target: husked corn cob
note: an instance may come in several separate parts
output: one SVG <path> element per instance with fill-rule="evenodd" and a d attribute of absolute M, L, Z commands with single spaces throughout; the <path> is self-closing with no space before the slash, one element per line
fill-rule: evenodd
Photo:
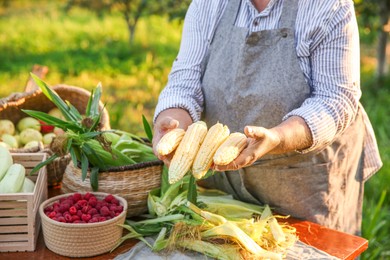
<path fill-rule="evenodd" d="M 157 151 L 160 155 L 165 155 L 169 154 L 175 150 L 177 148 L 181 141 L 185 133 L 185 130 L 180 128 L 175 128 L 164 135 L 160 140 L 156 147 Z"/>
<path fill-rule="evenodd" d="M 230 131 L 227 126 L 220 123 L 217 123 L 211 127 L 208 132 L 195 158 L 192 168 L 192 173 L 195 178 L 198 179 L 202 178 L 207 172 L 211 166 L 213 162 L 213 157 L 219 146 L 229 137 Z"/>
<path fill-rule="evenodd" d="M 180 180 L 190 169 L 197 153 L 207 133 L 207 126 L 205 122 L 201 121 L 197 121 L 189 126 L 176 151 L 172 159 L 169 169 L 168 173 L 169 179 L 169 183 L 172 184 Z"/>
<path fill-rule="evenodd" d="M 232 133 L 218 149 L 215 153 L 213 158 L 214 164 L 219 165 L 226 165 L 230 163 L 235 159 L 236 159 L 243 149 L 246 147 L 247 143 L 247 138 L 244 133 L 236 132 Z"/>

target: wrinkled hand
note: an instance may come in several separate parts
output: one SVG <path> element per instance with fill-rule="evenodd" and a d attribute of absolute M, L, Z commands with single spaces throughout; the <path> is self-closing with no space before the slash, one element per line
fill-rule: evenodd
<path fill-rule="evenodd" d="M 252 165 L 256 160 L 269 153 L 280 145 L 281 139 L 279 133 L 274 129 L 267 129 L 262 127 L 250 126 L 245 126 L 244 132 L 248 138 L 247 141 L 248 142 L 247 146 L 234 161 L 229 164 L 224 166 L 220 165 L 214 165 L 212 169 L 219 171 L 235 170 Z"/>

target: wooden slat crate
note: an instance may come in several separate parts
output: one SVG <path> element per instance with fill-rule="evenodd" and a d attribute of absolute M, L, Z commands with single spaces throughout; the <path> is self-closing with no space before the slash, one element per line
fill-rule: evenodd
<path fill-rule="evenodd" d="M 41 226 L 41 220 L 38 212 L 40 204 L 48 198 L 46 167 L 41 168 L 38 173 L 30 176 L 31 170 L 39 163 L 46 159 L 46 153 L 12 153 L 14 163 L 22 164 L 26 169 L 26 176 L 35 182 L 34 193 L 18 193 L 0 194 L 0 252 L 34 251 Z"/>

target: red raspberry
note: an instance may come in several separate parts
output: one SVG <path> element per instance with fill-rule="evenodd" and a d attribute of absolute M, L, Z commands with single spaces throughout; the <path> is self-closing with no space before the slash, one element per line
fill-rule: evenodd
<path fill-rule="evenodd" d="M 90 193 L 89 192 L 85 193 L 83 199 L 87 201 L 92 197 L 90 196 L 94 196 Z"/>
<path fill-rule="evenodd" d="M 71 215 L 69 214 L 65 215 L 64 217 L 67 223 L 69 223 L 73 222 L 73 219 Z"/>
<path fill-rule="evenodd" d="M 55 217 L 56 217 L 56 213 L 57 212 L 53 211 L 49 213 L 48 217 L 52 219 Z"/>
<path fill-rule="evenodd" d="M 80 220 L 76 220 L 72 223 L 85 223 L 85 221 Z"/>
<path fill-rule="evenodd" d="M 77 204 L 82 207 L 88 204 L 88 201 L 84 199 L 77 201 Z"/>
<path fill-rule="evenodd" d="M 85 206 L 83 206 L 82 210 L 81 208 L 82 213 L 83 213 L 87 214 L 91 208 L 91 206 L 87 205 Z"/>
<path fill-rule="evenodd" d="M 98 221 L 101 222 L 108 220 L 106 218 L 106 217 L 101 216 L 101 217 L 98 218 Z"/>
<path fill-rule="evenodd" d="M 79 193 L 75 193 L 74 192 L 73 197 L 74 202 L 76 202 L 82 199 L 82 195 Z"/>
<path fill-rule="evenodd" d="M 72 215 L 72 220 L 73 224 L 76 220 L 80 220 L 80 217 L 76 215 Z"/>
<path fill-rule="evenodd" d="M 81 210 L 77 210 L 77 217 L 78 215 L 81 219 L 82 214 L 83 214 Z"/>
<path fill-rule="evenodd" d="M 124 206 L 121 205 L 117 206 L 116 211 L 117 212 L 122 212 L 123 211 L 123 207 Z"/>
<path fill-rule="evenodd" d="M 69 213 L 72 215 L 76 215 L 77 214 L 77 210 L 75 206 L 71 206 L 69 209 Z"/>
<path fill-rule="evenodd" d="M 49 206 L 47 206 L 44 210 L 45 212 L 49 212 L 53 211 L 53 206 L 51 205 Z"/>
<path fill-rule="evenodd" d="M 91 208 L 87 213 L 91 215 L 92 216 L 94 216 L 95 214 L 99 214 L 98 213 L 97 209 L 93 208 Z"/>
<path fill-rule="evenodd" d="M 100 214 L 103 216 L 109 216 L 110 214 L 110 212 L 107 206 L 103 206 L 100 210 Z"/>
<path fill-rule="evenodd" d="M 57 221 L 65 223 L 66 221 L 65 217 L 61 216 L 57 218 Z"/>
<path fill-rule="evenodd" d="M 116 198 L 111 194 L 107 195 L 104 199 L 104 201 L 109 202 L 110 202 L 114 199 Z"/>
<path fill-rule="evenodd" d="M 91 215 L 87 214 L 82 214 L 81 219 L 86 222 L 87 222 L 91 219 Z"/>
<path fill-rule="evenodd" d="M 88 202 L 88 204 L 92 207 L 96 207 L 97 203 L 98 205 L 98 200 L 97 202 L 96 198 L 90 198 Z"/>
<path fill-rule="evenodd" d="M 95 223 L 99 222 L 99 219 L 97 217 L 93 217 L 87 222 L 90 223 Z"/>
<path fill-rule="evenodd" d="M 118 200 L 115 198 L 111 200 L 111 203 L 115 205 L 119 205 L 119 200 Z"/>

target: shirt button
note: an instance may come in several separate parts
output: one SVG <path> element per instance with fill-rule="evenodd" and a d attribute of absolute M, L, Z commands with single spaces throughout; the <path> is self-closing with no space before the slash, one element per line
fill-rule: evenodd
<path fill-rule="evenodd" d="M 258 26 L 259 24 L 259 22 L 258 21 L 254 21 L 253 24 L 254 26 Z"/>

